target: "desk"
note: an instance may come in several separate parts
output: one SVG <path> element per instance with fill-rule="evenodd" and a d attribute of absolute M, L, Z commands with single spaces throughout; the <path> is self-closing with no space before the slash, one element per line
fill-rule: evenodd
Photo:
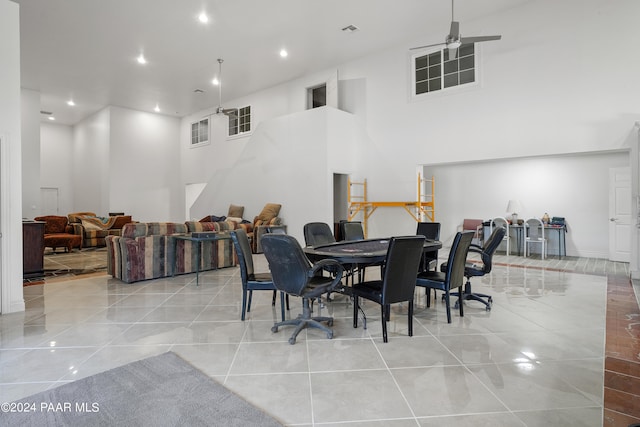
<path fill-rule="evenodd" d="M 548 231 L 556 231 L 558 234 L 558 256 L 561 258 L 566 255 L 566 244 L 565 235 L 567 231 L 566 225 L 562 226 L 544 225 L 545 235 L 548 235 Z M 518 255 L 521 256 L 521 249 L 524 244 L 524 225 L 510 225 L 509 228 L 515 230 L 516 234 Z"/>
<path fill-rule="evenodd" d="M 344 241 L 313 247 L 306 247 L 303 249 L 305 253 L 311 261 L 316 261 L 327 258 L 334 259 L 343 264 L 361 264 L 365 265 L 379 263 L 385 260 L 389 244 L 390 239 L 365 239 L 356 241 Z M 441 249 L 443 244 L 439 241 L 433 240 L 425 240 L 423 251 L 429 252 Z"/>
<path fill-rule="evenodd" d="M 177 252 L 177 241 L 182 240 L 196 243 L 196 285 L 199 286 L 199 275 L 201 259 L 201 246 L 203 242 L 214 242 L 220 240 L 227 240 L 231 238 L 230 233 L 223 233 L 217 232 L 214 234 L 208 235 L 194 236 L 190 234 L 182 235 L 173 235 L 173 250 L 174 256 Z M 175 257 L 172 264 L 172 276 L 174 276 L 178 259 Z M 214 258 L 217 259 L 217 255 L 218 245 L 214 244 L 212 246 L 214 253 Z"/>

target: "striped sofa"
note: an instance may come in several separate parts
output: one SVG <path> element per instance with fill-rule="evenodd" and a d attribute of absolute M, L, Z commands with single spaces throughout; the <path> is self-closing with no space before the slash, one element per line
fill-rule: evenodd
<path fill-rule="evenodd" d="M 169 276 L 173 274 L 182 274 L 195 272 L 198 262 L 201 271 L 237 265 L 233 244 L 230 239 L 202 243 L 199 261 L 195 259 L 197 243 L 174 239 L 173 234 L 185 234 L 190 231 L 187 223 L 155 222 L 147 223 L 130 223 L 123 226 L 121 236 L 106 236 L 107 256 L 107 272 L 114 277 L 128 283 Z M 226 231 L 221 229 L 215 230 L 208 230 L 207 227 L 216 228 L 205 224 L 200 230 L 194 229 L 192 231 Z M 213 244 L 218 245 L 215 251 Z"/>

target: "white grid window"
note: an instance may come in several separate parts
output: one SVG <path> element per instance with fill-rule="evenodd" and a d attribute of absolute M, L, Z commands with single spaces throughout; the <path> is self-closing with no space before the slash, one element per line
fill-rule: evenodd
<path fill-rule="evenodd" d="M 200 120 L 191 124 L 191 147 L 195 146 L 207 144 L 209 141 L 209 118 L 204 118 Z"/>
<path fill-rule="evenodd" d="M 233 136 L 240 135 L 251 131 L 251 106 L 247 106 L 239 109 L 238 110 L 237 118 L 236 116 L 229 116 L 229 130 L 228 135 Z"/>
<path fill-rule="evenodd" d="M 447 48 L 428 54 L 413 57 L 414 79 L 414 95 L 418 95 L 438 91 L 452 87 L 476 82 L 475 51 L 474 43 L 470 44 L 464 44 L 459 47 L 455 58 L 449 58 L 449 51 Z"/>

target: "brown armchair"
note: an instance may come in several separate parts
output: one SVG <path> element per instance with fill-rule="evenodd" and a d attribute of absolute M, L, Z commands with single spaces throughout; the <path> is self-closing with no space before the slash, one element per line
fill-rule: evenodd
<path fill-rule="evenodd" d="M 73 234 L 73 227 L 68 224 L 68 219 L 64 216 L 48 215 L 34 218 L 34 220 L 45 222 L 44 243 L 44 247 L 51 247 L 55 253 L 57 247 L 64 247 L 67 252 L 71 252 L 75 248 L 82 249 L 82 240 L 81 236 Z"/>

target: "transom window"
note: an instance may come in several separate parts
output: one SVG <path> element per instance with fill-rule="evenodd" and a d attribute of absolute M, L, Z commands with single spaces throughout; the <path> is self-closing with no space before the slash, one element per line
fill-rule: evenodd
<path fill-rule="evenodd" d="M 238 110 L 237 118 L 236 116 L 229 116 L 229 130 L 228 135 L 233 136 L 240 135 L 251 131 L 251 106 L 247 106 L 239 109 Z"/>
<path fill-rule="evenodd" d="M 446 48 L 426 55 L 416 56 L 413 59 L 414 73 L 414 95 L 418 95 L 438 91 L 452 87 L 476 82 L 475 51 L 474 43 L 461 45 L 457 51 L 457 57 L 453 58 L 449 58 L 449 50 Z"/>

